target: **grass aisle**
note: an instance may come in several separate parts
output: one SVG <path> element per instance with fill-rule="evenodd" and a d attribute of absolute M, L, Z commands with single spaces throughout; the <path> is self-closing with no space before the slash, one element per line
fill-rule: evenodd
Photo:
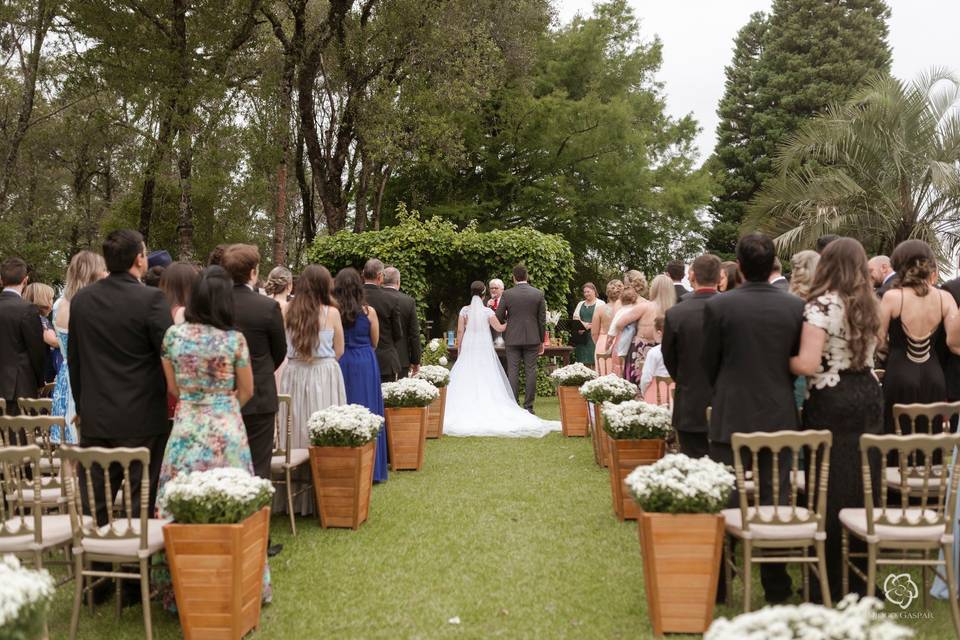
<path fill-rule="evenodd" d="M 387 484 L 374 487 L 369 521 L 358 530 L 322 530 L 317 519 L 299 519 L 297 538 L 290 537 L 287 518 L 276 515 L 272 523 L 274 541 L 286 545 L 282 554 L 271 561 L 275 602 L 264 609 L 257 637 L 282 639 L 345 638 L 644 638 L 652 636 L 642 586 L 642 568 L 635 523 L 618 523 L 612 512 L 608 473 L 594 464 L 589 439 L 565 439 L 556 433 L 541 439 L 446 438 L 429 442 L 423 471 L 392 473 Z M 140 607 L 126 608 L 118 622 L 111 603 L 81 614 L 81 638 L 143 638 Z M 51 638 L 66 638 L 73 584 L 59 590 L 51 617 Z M 948 637 L 949 613 L 940 603 L 931 606 L 936 620 L 926 622 L 922 637 Z M 156 638 L 180 638 L 178 622 L 153 604 Z M 556 400 L 539 400 L 538 414 L 557 419 Z M 719 607 L 717 615 L 730 615 L 734 611 Z"/>

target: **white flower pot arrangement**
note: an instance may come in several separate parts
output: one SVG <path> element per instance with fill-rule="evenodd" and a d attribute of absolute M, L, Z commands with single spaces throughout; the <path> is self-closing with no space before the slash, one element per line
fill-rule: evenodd
<path fill-rule="evenodd" d="M 445 413 L 445 406 L 447 390 L 450 380 L 450 372 L 445 366 L 427 365 L 422 367 L 414 377 L 429 382 L 439 390 L 439 397 L 431 403 L 428 409 L 428 420 L 427 439 L 439 438 L 442 436 Z"/>
<path fill-rule="evenodd" d="M 270 505 L 274 490 L 271 482 L 235 468 L 220 468 L 183 474 L 166 484 L 159 499 L 162 509 L 172 514 L 176 522 L 164 526 L 165 551 L 172 578 L 179 616 L 185 639 L 217 636 L 240 638 L 259 624 L 263 578 L 269 533 Z M 219 610 L 217 614 L 211 614 L 211 606 Z"/>
<path fill-rule="evenodd" d="M 359 404 L 330 407 L 314 413 L 310 418 L 307 425 L 311 443 L 309 450 L 311 470 L 317 509 L 322 527 L 347 527 L 355 530 L 368 518 L 373 479 L 377 438 L 385 420 Z"/>
<path fill-rule="evenodd" d="M 614 374 L 609 374 L 588 381 L 581 385 L 579 392 L 591 405 L 588 415 L 591 421 L 590 426 L 595 460 L 600 466 L 608 467 L 610 460 L 610 450 L 609 439 L 603 427 L 603 417 L 600 409 L 605 401 L 616 404 L 634 399 L 637 395 L 639 390 L 636 385 Z"/>
<path fill-rule="evenodd" d="M 434 338 L 427 342 L 421 354 L 421 365 L 437 365 L 445 367 L 448 365 L 448 349 L 445 341 L 438 338 Z"/>
<path fill-rule="evenodd" d="M 638 467 L 626 477 L 625 483 L 639 505 L 638 530 L 643 559 L 644 582 L 654 634 L 661 635 L 666 632 L 687 633 L 704 633 L 712 621 L 720 567 L 725 520 L 719 513 L 726 505 L 735 483 L 735 478 L 729 467 L 712 461 L 707 458 L 693 459 L 681 454 L 671 454 L 653 464 Z M 685 585 L 683 590 L 660 585 Z M 676 558 L 684 558 L 684 562 L 678 563 Z"/>
<path fill-rule="evenodd" d="M 382 384 L 391 470 L 420 470 L 423 464 L 428 418 L 428 407 L 441 395 L 437 388 L 425 380 L 414 378 L 407 378 L 394 382 Z"/>
<path fill-rule="evenodd" d="M 580 437 L 587 436 L 589 432 L 589 408 L 587 402 L 579 392 L 579 387 L 585 383 L 598 377 L 598 373 L 581 363 L 576 363 L 554 370 L 550 375 L 557 385 L 557 393 L 560 407 L 562 434 L 568 437 Z"/>
<path fill-rule="evenodd" d="M 0 560 L 0 638 L 7 638 L 19 640 L 31 640 L 44 637 L 46 618 L 55 589 L 53 579 L 46 570 L 34 570 L 23 567 L 14 555 L 5 555 Z"/>
<path fill-rule="evenodd" d="M 624 485 L 625 478 L 638 466 L 651 464 L 661 459 L 666 452 L 666 439 L 672 429 L 672 413 L 669 408 L 635 400 L 630 400 L 617 404 L 604 402 L 601 409 L 604 429 L 609 438 L 610 458 L 609 466 L 613 504 L 615 513 L 620 520 L 635 520 L 639 515 L 639 509 Z"/>

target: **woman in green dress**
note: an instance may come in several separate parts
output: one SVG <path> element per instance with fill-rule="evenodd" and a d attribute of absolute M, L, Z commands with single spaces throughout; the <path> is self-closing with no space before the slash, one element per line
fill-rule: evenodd
<path fill-rule="evenodd" d="M 593 320 L 598 310 L 602 308 L 604 304 L 598 297 L 594 283 L 588 282 L 583 287 L 584 300 L 580 301 L 573 313 L 574 327 L 573 343 L 575 347 L 574 356 L 574 361 L 579 362 L 592 367 L 595 362 L 595 343 L 591 334 Z"/>

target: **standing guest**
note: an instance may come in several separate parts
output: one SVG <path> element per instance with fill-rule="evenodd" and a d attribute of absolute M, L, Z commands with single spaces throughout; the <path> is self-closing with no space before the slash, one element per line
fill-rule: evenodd
<path fill-rule="evenodd" d="M 792 268 L 792 276 L 789 291 L 804 300 L 809 300 L 809 294 L 820 258 L 820 254 L 812 250 L 804 250 L 794 255 L 791 260 Z M 807 377 L 799 376 L 795 379 L 794 386 L 795 399 L 798 408 L 802 408 L 807 394 Z"/>
<path fill-rule="evenodd" d="M 44 371 L 44 384 L 55 381 L 61 362 L 58 340 L 49 317 L 52 311 L 54 292 L 51 286 L 41 283 L 30 283 L 24 288 L 23 299 L 38 308 L 39 320 L 43 329 L 43 337 L 46 348 Z"/>
<path fill-rule="evenodd" d="M 143 277 L 143 283 L 147 286 L 154 288 L 158 288 L 162 275 L 165 270 L 165 267 L 159 266 L 154 266 L 149 268 Z"/>
<path fill-rule="evenodd" d="M 637 305 L 638 295 L 635 289 L 630 286 L 624 286 L 619 300 L 620 308 L 611 319 L 607 333 L 607 340 L 608 348 L 611 352 L 611 373 L 624 377 L 625 362 L 636 334 L 636 323 L 626 322 L 624 318 Z"/>
<path fill-rule="evenodd" d="M 665 366 L 660 342 L 663 336 L 664 322 L 664 317 L 657 317 L 654 322 L 655 335 L 657 342 L 647 353 L 639 380 L 639 395 L 649 404 L 668 404 L 670 389 L 666 389 L 667 397 L 658 397 L 659 391 L 659 384 L 651 385 L 656 377 L 669 377 L 669 372 Z"/>
<path fill-rule="evenodd" d="M 358 273 L 353 268 L 345 268 L 338 272 L 335 279 L 334 297 L 338 304 L 344 332 L 344 352 L 339 361 L 344 383 L 347 403 L 362 405 L 376 415 L 384 416 L 384 409 L 381 384 L 381 375 L 375 351 L 379 336 L 379 322 L 376 310 L 365 302 L 366 289 Z M 374 471 L 374 482 L 386 482 L 388 475 L 388 456 L 386 427 L 378 433 Z"/>
<path fill-rule="evenodd" d="M 721 279 L 718 285 L 718 292 L 724 292 L 731 291 L 743 284 L 743 277 L 740 271 L 738 263 L 734 261 L 726 261 L 721 263 Z"/>
<path fill-rule="evenodd" d="M 893 287 L 897 275 L 892 266 L 890 258 L 884 255 L 878 255 L 870 259 L 869 264 L 871 279 L 877 295 L 881 300 L 885 293 Z"/>
<path fill-rule="evenodd" d="M 75 421 L 76 413 L 75 399 L 71 389 L 68 354 L 69 324 L 72 298 L 80 289 L 107 276 L 107 269 L 103 257 L 90 251 L 83 250 L 72 257 L 66 273 L 66 284 L 62 295 L 53 306 L 53 323 L 60 347 L 62 362 L 52 397 L 52 415 L 65 417 L 66 432 L 63 442 L 71 444 L 77 444 L 77 437 Z M 51 439 L 60 443 L 59 427 L 54 427 L 51 433 Z"/>
<path fill-rule="evenodd" d="M 185 320 L 185 311 L 191 296 L 192 290 L 199 278 L 198 268 L 187 262 L 174 262 L 165 269 L 159 283 L 159 287 L 164 294 L 170 306 L 174 324 L 182 324 Z"/>
<path fill-rule="evenodd" d="M 952 402 L 960 399 L 960 356 L 951 352 L 949 356 L 945 372 L 946 373 L 947 393 L 948 400 Z M 960 277 L 951 280 L 943 284 L 943 290 L 951 294 L 957 304 L 960 305 Z"/>
<path fill-rule="evenodd" d="M 684 276 L 685 268 L 683 261 L 679 260 L 673 260 L 667 263 L 665 274 L 670 277 L 675 290 L 676 300 L 678 301 L 689 292 L 682 282 Z"/>
<path fill-rule="evenodd" d="M 6 401 L 7 412 L 12 415 L 18 414 L 17 397 L 36 398 L 38 389 L 44 385 L 44 373 L 47 348 L 44 341 L 44 333 L 37 307 L 23 299 L 23 291 L 28 282 L 28 267 L 22 259 L 14 257 L 6 260 L 0 265 L 0 278 L 3 288 L 0 298 L 0 397 Z"/>
<path fill-rule="evenodd" d="M 396 298 L 403 335 L 401 340 L 396 344 L 400 366 L 400 377 L 414 375 L 419 371 L 421 354 L 420 332 L 415 299 L 400 290 L 400 271 L 392 266 L 384 269 L 383 285 L 382 289 L 383 293 Z"/>
<path fill-rule="evenodd" d="M 829 429 L 833 436 L 830 457 L 830 482 L 827 494 L 826 527 L 826 565 L 831 592 L 838 601 L 844 593 L 842 589 L 841 526 L 838 513 L 844 508 L 862 508 L 864 504 L 863 478 L 859 465 L 850 463 L 859 457 L 861 434 L 882 434 L 883 399 L 879 383 L 872 374 L 873 360 L 880 326 L 879 305 L 871 284 L 865 251 L 859 242 L 851 238 L 841 238 L 829 244 L 823 253 L 814 279 L 808 291 L 799 353 L 790 360 L 791 372 L 808 378 L 808 397 L 804 403 L 803 424 L 806 429 Z M 866 594 L 866 583 L 851 572 L 850 592 Z M 818 582 L 813 581 L 814 601 L 821 601 Z M 879 457 L 876 462 L 872 486 L 878 486 Z M 866 550 L 861 546 L 851 550 L 861 554 Z M 861 571 L 866 572 L 865 563 L 861 562 Z"/>
<path fill-rule="evenodd" d="M 664 316 L 666 310 L 676 304 L 677 300 L 672 280 L 667 275 L 657 275 L 650 287 L 650 300 L 640 301 L 629 311 L 623 314 L 622 318 L 614 323 L 619 328 L 619 322 L 636 324 L 636 334 L 625 360 L 623 374 L 625 378 L 634 382 L 639 382 L 640 375 L 647 352 L 657 343 L 654 324 L 656 318 Z"/>
<path fill-rule="evenodd" d="M 572 315 L 575 322 L 572 341 L 575 346 L 574 358 L 575 362 L 579 362 L 590 366 L 594 365 L 596 344 L 593 337 L 593 324 L 598 321 L 604 306 L 603 301 L 599 300 L 596 287 L 592 282 L 587 282 L 582 288 L 584 299 L 578 303 Z"/>
<path fill-rule="evenodd" d="M 825 248 L 831 243 L 836 240 L 840 238 L 840 236 L 836 234 L 824 234 L 817 239 L 816 246 L 816 252 L 822 254 Z"/>
<path fill-rule="evenodd" d="M 281 266 L 277 266 L 270 271 L 267 281 L 264 286 L 265 293 L 279 304 L 283 317 L 286 318 L 289 301 L 293 288 L 293 276 L 291 271 L 285 267 Z"/>
<path fill-rule="evenodd" d="M 347 403 L 342 373 L 338 361 L 344 351 L 344 333 L 339 310 L 334 306 L 332 297 L 334 282 L 329 272 L 324 266 L 310 265 L 304 269 L 298 282 L 298 294 L 290 304 L 285 322 L 287 347 L 287 362 L 280 384 L 280 392 L 291 396 L 292 403 L 292 440 L 287 447 L 295 449 L 306 449 L 311 445 L 307 424 L 310 418 L 316 411 Z M 314 507 L 311 494 L 301 494 L 299 505 L 294 507 L 302 515 L 312 514 Z M 283 512 L 286 508 L 286 496 L 276 496 L 273 504 Z"/>
<path fill-rule="evenodd" d="M 401 367 L 397 345 L 404 339 L 399 308 L 399 300 L 390 294 L 382 291 L 384 265 L 379 259 L 371 259 L 366 262 L 363 271 L 365 302 L 376 311 L 380 328 L 379 343 L 375 346 L 382 382 L 396 381 L 399 376 Z"/>
<path fill-rule="evenodd" d="M 163 337 L 172 321 L 169 305 L 161 290 L 144 286 L 140 281 L 147 269 L 146 247 L 141 234 L 132 230 L 117 230 L 108 234 L 103 244 L 103 255 L 109 275 L 78 290 L 69 302 L 68 357 L 70 382 L 81 426 L 80 447 L 146 447 L 150 453 L 148 510 L 153 515 L 161 463 L 170 429 L 167 417 L 167 390 L 161 363 Z M 104 496 L 104 471 L 96 466 L 91 472 L 96 501 L 98 524 L 106 523 L 108 505 L 112 505 L 116 495 Z M 135 515 L 139 513 L 141 476 L 144 470 L 134 464 L 127 479 L 131 488 Z M 110 486 L 115 494 L 120 488 L 122 479 L 119 466 L 110 469 Z"/>
<path fill-rule="evenodd" d="M 598 310 L 596 319 L 592 324 L 592 337 L 596 345 L 595 349 L 596 369 L 601 376 L 612 372 L 612 352 L 611 348 L 612 342 L 608 335 L 610 325 L 615 315 L 622 308 L 620 299 L 624 288 L 622 281 L 615 279 L 608 282 L 606 289 L 607 301 L 605 305 Z"/>
<path fill-rule="evenodd" d="M 957 304 L 949 292 L 936 289 L 937 271 L 934 255 L 928 244 L 920 240 L 907 240 L 896 247 L 891 258 L 898 280 L 892 289 L 886 293 L 881 301 L 880 336 L 889 344 L 883 388 L 885 405 L 884 414 L 886 433 L 895 433 L 892 410 L 895 403 L 928 403 L 946 401 L 947 394 L 944 370 L 949 350 L 960 353 L 960 316 L 957 311 Z M 901 426 L 904 434 L 912 432 L 909 423 L 905 421 Z"/>
<path fill-rule="evenodd" d="M 770 284 L 781 290 L 789 290 L 789 281 L 782 274 L 782 265 L 779 258 L 775 257 L 771 273 L 769 280 Z"/>
<path fill-rule="evenodd" d="M 717 294 L 717 285 L 722 272 L 720 259 L 713 255 L 707 254 L 694 259 L 693 266 L 696 288 L 693 293 L 683 304 L 672 307 L 665 312 L 664 331 L 662 345 L 663 360 L 669 374 L 676 383 L 672 424 L 677 433 L 681 452 L 693 458 L 699 458 L 709 454 L 707 432 L 706 408 L 711 404 L 712 386 L 700 359 L 703 343 L 703 320 L 705 307 L 708 301 Z"/>
<path fill-rule="evenodd" d="M 275 417 L 278 407 L 275 372 L 285 358 L 287 349 L 282 313 L 277 302 L 254 291 L 259 272 L 260 255 L 257 246 L 245 244 L 236 244 L 226 247 L 221 258 L 221 265 L 233 280 L 234 285 L 232 299 L 234 307 L 232 317 L 236 328 L 242 332 L 247 344 L 253 371 L 254 395 L 241 409 L 256 476 L 269 480 L 272 453 L 275 447 L 274 438 Z"/>
<path fill-rule="evenodd" d="M 726 464 L 733 464 L 733 451 L 730 444 L 732 433 L 795 429 L 798 423 L 793 391 L 793 379 L 789 366 L 790 358 L 797 354 L 803 318 L 804 301 L 768 283 L 776 254 L 772 240 L 761 234 L 750 234 L 740 239 L 736 250 L 739 266 L 746 283 L 727 294 L 716 296 L 707 301 L 704 314 L 703 363 L 709 381 L 713 388 L 712 415 L 709 427 L 710 458 Z M 783 564 L 764 564 L 761 568 L 761 577 L 767 601 L 773 603 L 785 601 L 792 593 L 790 579 Z M 759 488 L 761 503 L 771 504 L 772 498 L 772 455 L 760 455 Z M 740 503 L 734 493 L 728 506 L 735 507 Z M 781 491 L 785 496 L 786 482 L 780 482 Z M 781 471 L 790 467 L 788 462 L 780 466 Z"/>
<path fill-rule="evenodd" d="M 223 254 L 230 245 L 228 244 L 218 244 L 209 254 L 207 262 L 208 266 L 221 265 Z"/>

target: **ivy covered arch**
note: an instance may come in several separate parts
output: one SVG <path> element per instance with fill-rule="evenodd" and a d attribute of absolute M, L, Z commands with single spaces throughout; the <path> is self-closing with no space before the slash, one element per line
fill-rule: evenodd
<path fill-rule="evenodd" d="M 531 284 L 544 291 L 549 309 L 565 309 L 571 280 L 574 274 L 574 261 L 569 243 L 560 236 L 543 233 L 527 228 L 481 232 L 471 225 L 460 231 L 450 222 L 436 217 L 422 221 L 416 212 L 408 212 L 400 206 L 396 225 L 382 230 L 360 233 L 341 232 L 333 236 L 318 237 L 308 251 L 308 260 L 326 266 L 333 273 L 345 267 L 361 268 L 367 259 L 375 257 L 400 270 L 402 289 L 417 300 L 421 319 L 433 320 L 433 334 L 437 335 L 452 324 L 456 313 L 469 300 L 469 286 L 472 281 L 500 278 L 510 286 L 512 266 L 522 262 L 528 269 Z"/>

